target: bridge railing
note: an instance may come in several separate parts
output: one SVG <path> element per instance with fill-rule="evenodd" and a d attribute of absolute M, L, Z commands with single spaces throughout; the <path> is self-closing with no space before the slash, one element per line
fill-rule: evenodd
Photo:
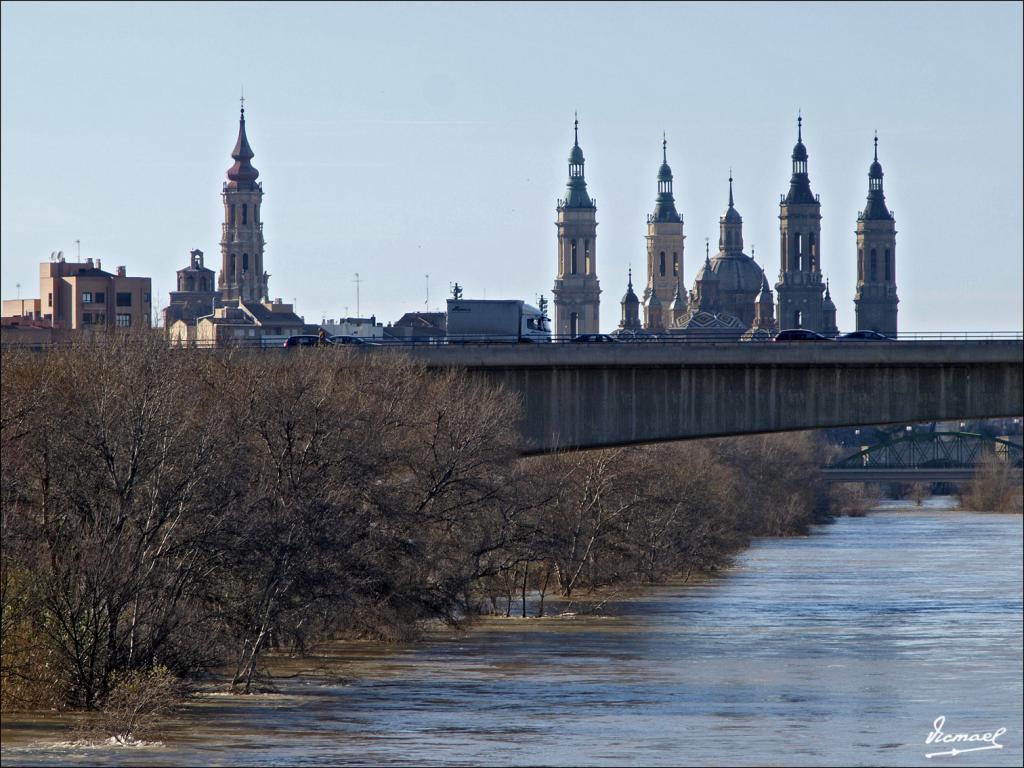
<path fill-rule="evenodd" d="M 598 340 L 579 341 L 576 337 L 552 335 L 550 343 L 592 345 L 606 343 L 618 344 L 667 345 L 706 344 L 739 345 L 777 343 L 769 336 L 739 340 L 736 331 L 722 331 L 709 329 L 685 335 L 661 334 L 626 335 L 618 336 L 604 335 Z M 386 337 L 382 338 L 362 337 L 369 347 L 499 346 L 519 343 L 526 346 L 547 345 L 511 336 L 499 336 L 462 338 L 441 336 L 404 338 Z M 900 333 L 896 342 L 1003 341 L 1024 341 L 1024 333 L 1017 331 L 930 331 Z M 222 348 L 281 349 L 284 344 L 284 337 L 277 336 L 270 339 L 241 337 L 236 339 L 208 340 L 169 340 L 170 345 L 193 349 Z M 63 331 L 60 340 L 34 340 L 2 341 L 0 348 L 29 348 L 37 350 L 69 346 L 88 340 L 92 343 L 100 343 L 109 333 L 111 338 L 120 331 L 112 329 L 105 334 L 79 335 L 73 331 Z M 816 344 L 871 345 L 888 344 L 892 341 L 852 339 L 829 339 L 822 341 L 790 341 L 782 343 L 799 345 Z M 356 341 L 351 347 L 364 347 Z"/>

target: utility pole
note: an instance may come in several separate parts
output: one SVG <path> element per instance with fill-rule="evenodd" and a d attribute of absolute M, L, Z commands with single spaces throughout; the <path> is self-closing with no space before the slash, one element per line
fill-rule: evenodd
<path fill-rule="evenodd" d="M 357 312 L 357 317 L 361 316 L 360 315 L 360 285 L 361 281 L 359 273 L 355 273 L 355 278 L 353 282 L 356 284 Z"/>
<path fill-rule="evenodd" d="M 429 310 L 429 274 L 425 274 L 426 284 L 426 297 L 425 304 L 428 312 Z"/>

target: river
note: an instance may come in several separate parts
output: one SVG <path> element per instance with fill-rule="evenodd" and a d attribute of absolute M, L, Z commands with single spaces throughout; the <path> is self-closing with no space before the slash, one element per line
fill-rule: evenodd
<path fill-rule="evenodd" d="M 4 717 L 2 755 L 5 764 L 211 764 L 215 765 L 375 763 L 587 765 L 763 764 L 768 765 L 1022 765 L 1022 517 L 926 509 L 882 512 L 817 527 L 811 537 L 759 540 L 725 576 L 707 583 L 654 588 L 605 604 L 603 614 L 533 619 L 486 619 L 468 633 L 438 630 L 416 645 L 386 648 L 367 643 L 337 643 L 321 660 L 296 662 L 307 674 L 279 681 L 280 694 L 251 697 L 203 696 L 195 701 L 155 747 L 71 747 L 55 718 Z M 985 744 L 925 745 L 939 715 L 946 733 L 1008 731 L 997 740 L 1004 748 L 927 759 L 925 754 Z"/>

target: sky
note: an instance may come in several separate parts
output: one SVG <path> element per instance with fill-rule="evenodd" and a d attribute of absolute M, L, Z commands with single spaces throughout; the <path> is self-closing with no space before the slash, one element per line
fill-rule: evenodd
<path fill-rule="evenodd" d="M 309 323 L 358 312 L 380 320 L 393 321 L 408 311 L 443 309 L 452 282 L 463 285 L 466 298 L 550 298 L 556 267 L 556 200 L 564 194 L 576 110 L 589 190 L 597 205 L 596 266 L 602 289 L 601 330 L 617 326 L 628 268 L 645 271 L 645 218 L 654 206 L 664 130 L 686 237 L 683 276 L 689 288 L 703 259 L 705 236 L 715 245 L 727 198 L 730 166 L 747 249 L 773 278 L 779 270 L 779 196 L 788 190 L 798 109 L 802 114 L 811 185 L 822 204 L 821 258 L 843 331 L 855 327 L 856 217 L 865 204 L 874 133 L 877 129 L 887 201 L 896 218 L 900 332 L 1021 330 L 1024 325 L 1024 82 L 1024 7 L 1019 3 L 96 3 L 3 2 L 0 11 L 0 290 L 3 299 L 38 296 L 38 266 L 55 250 L 152 278 L 156 304 L 164 306 L 191 248 L 203 249 L 209 267 L 220 269 L 221 191 L 238 128 L 239 95 L 244 86 L 247 132 L 265 193 L 262 210 L 271 296 L 292 302 Z"/>

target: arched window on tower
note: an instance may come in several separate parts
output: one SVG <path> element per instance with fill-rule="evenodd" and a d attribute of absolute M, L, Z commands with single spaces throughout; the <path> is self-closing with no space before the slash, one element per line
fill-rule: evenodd
<path fill-rule="evenodd" d="M 885 251 L 884 272 L 886 281 L 892 281 L 891 254 L 891 250 L 887 247 Z"/>
<path fill-rule="evenodd" d="M 877 279 L 877 250 L 873 247 L 870 251 L 870 281 L 874 283 Z"/>
<path fill-rule="evenodd" d="M 230 209 L 229 220 L 230 226 L 234 226 L 236 222 L 236 205 L 231 203 Z"/>
<path fill-rule="evenodd" d="M 802 267 L 802 242 L 800 233 L 793 233 L 793 266 L 796 271 L 801 271 Z"/>
<path fill-rule="evenodd" d="M 579 334 L 579 317 L 578 313 L 574 312 L 570 314 L 570 326 L 569 331 L 571 336 L 574 337 Z"/>
<path fill-rule="evenodd" d="M 571 268 L 570 270 L 571 274 L 577 274 L 578 269 L 577 256 L 577 242 L 574 238 L 571 242 Z"/>
<path fill-rule="evenodd" d="M 810 260 L 809 265 L 810 271 L 817 271 L 817 263 L 816 240 L 815 233 L 811 232 L 808 237 L 809 255 Z"/>
<path fill-rule="evenodd" d="M 672 275 L 677 277 L 679 273 L 678 270 L 679 265 L 678 254 L 677 252 L 673 252 L 673 260 Z"/>
<path fill-rule="evenodd" d="M 862 282 L 864 281 L 864 252 L 862 247 L 858 252 L 858 280 Z"/>
<path fill-rule="evenodd" d="M 803 314 L 802 310 L 797 310 L 794 314 L 794 328 L 803 328 Z"/>
<path fill-rule="evenodd" d="M 245 225 L 247 224 L 247 204 L 242 203 L 242 224 Z"/>
<path fill-rule="evenodd" d="M 589 239 L 584 239 L 584 246 L 585 268 L 585 274 L 589 275 L 593 273 L 591 258 L 591 255 Z"/>
<path fill-rule="evenodd" d="M 230 272 L 233 278 L 236 273 L 236 254 L 230 254 Z"/>
<path fill-rule="evenodd" d="M 659 270 L 660 276 L 665 276 L 666 272 L 666 255 L 663 250 L 660 254 Z"/>
<path fill-rule="evenodd" d="M 242 264 L 243 272 L 247 272 L 249 268 L 249 258 L 247 253 L 243 254 Z"/>
<path fill-rule="evenodd" d="M 783 270 L 786 271 L 791 271 L 791 266 L 789 262 L 788 243 L 785 233 L 780 234 L 780 251 L 782 256 Z"/>

